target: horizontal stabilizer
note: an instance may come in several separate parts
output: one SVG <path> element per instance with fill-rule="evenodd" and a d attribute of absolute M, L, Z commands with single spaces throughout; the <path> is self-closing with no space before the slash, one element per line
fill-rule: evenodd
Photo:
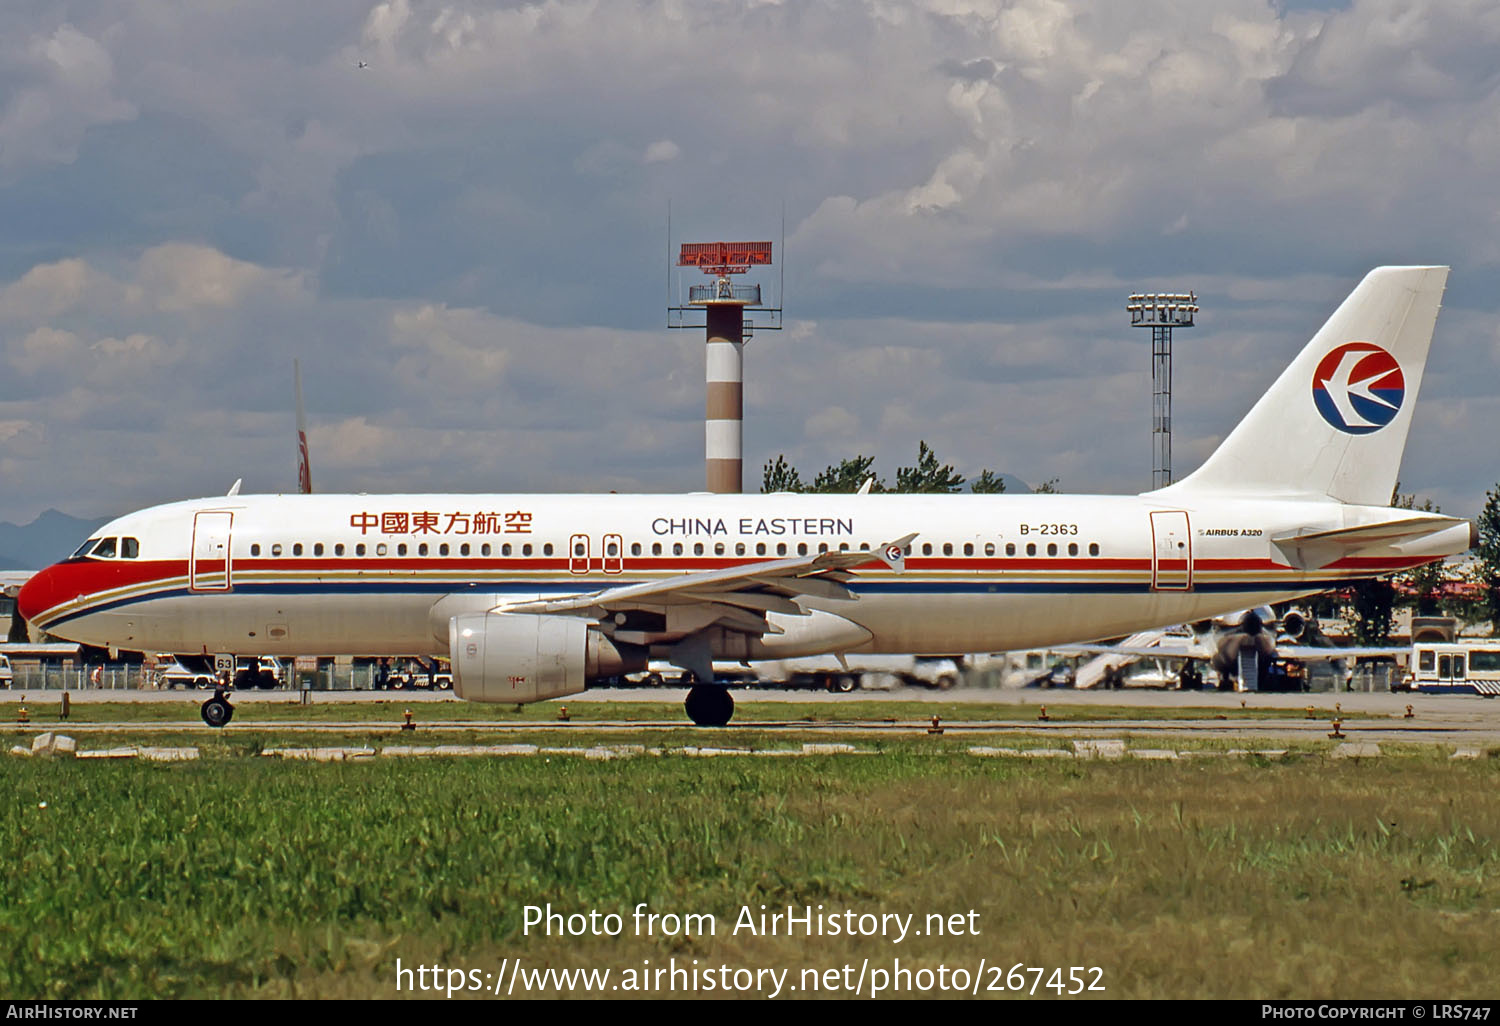
<path fill-rule="evenodd" d="M 1395 550 L 1407 555 L 1442 554 L 1451 551 L 1454 543 L 1472 545 L 1473 525 L 1463 519 L 1430 514 L 1370 524 L 1303 534 L 1291 534 L 1273 537 L 1272 543 L 1290 565 L 1303 570 L 1317 569 L 1343 558 L 1372 550 Z"/>

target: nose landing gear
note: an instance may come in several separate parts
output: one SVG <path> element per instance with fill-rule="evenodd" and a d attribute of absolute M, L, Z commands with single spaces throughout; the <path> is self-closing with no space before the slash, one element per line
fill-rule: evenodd
<path fill-rule="evenodd" d="M 721 685 L 710 685 L 698 684 L 690 688 L 684 704 L 686 713 L 695 724 L 701 726 L 724 726 L 728 724 L 734 712 L 734 701 L 727 688 Z"/>
<path fill-rule="evenodd" d="M 233 717 L 233 706 L 228 702 L 226 693 L 223 688 L 217 688 L 214 696 L 205 702 L 200 709 L 200 714 L 204 722 L 211 727 L 219 728 L 227 725 Z"/>

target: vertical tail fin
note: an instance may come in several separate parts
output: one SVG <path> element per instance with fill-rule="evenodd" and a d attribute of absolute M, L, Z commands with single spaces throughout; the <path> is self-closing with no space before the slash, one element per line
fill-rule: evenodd
<path fill-rule="evenodd" d="M 1155 494 L 1252 493 L 1268 497 L 1330 497 L 1345 503 L 1384 506 L 1391 500 L 1448 272 L 1448 267 L 1380 267 L 1370 272 L 1198 471 Z"/>

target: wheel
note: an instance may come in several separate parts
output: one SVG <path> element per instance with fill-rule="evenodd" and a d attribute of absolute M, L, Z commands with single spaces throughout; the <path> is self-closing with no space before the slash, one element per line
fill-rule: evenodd
<path fill-rule="evenodd" d="M 664 681 L 660 674 L 653 671 L 648 673 L 641 681 L 641 686 L 654 688 L 663 687 Z"/>
<path fill-rule="evenodd" d="M 405 680 L 400 676 L 391 678 L 388 685 L 391 689 L 398 690 L 403 690 L 405 686 Z"/>
<path fill-rule="evenodd" d="M 270 690 L 276 688 L 278 682 L 275 676 L 268 671 L 262 671 L 258 674 L 257 681 L 257 686 L 262 690 Z"/>
<path fill-rule="evenodd" d="M 839 693 L 850 693 L 856 690 L 858 686 L 858 681 L 853 675 L 847 674 L 842 674 L 833 678 L 831 684 L 831 689 Z"/>
<path fill-rule="evenodd" d="M 944 674 L 937 678 L 935 685 L 938 690 L 951 690 L 957 683 L 957 677 L 951 674 Z"/>
<path fill-rule="evenodd" d="M 691 688 L 684 703 L 685 710 L 692 721 L 698 726 L 724 726 L 728 724 L 733 714 L 734 706 L 733 698 L 725 687 L 712 685 L 699 685 Z"/>
<path fill-rule="evenodd" d="M 218 728 L 226 726 L 232 718 L 233 708 L 222 696 L 217 695 L 204 703 L 200 711 L 201 717 L 207 725 Z"/>

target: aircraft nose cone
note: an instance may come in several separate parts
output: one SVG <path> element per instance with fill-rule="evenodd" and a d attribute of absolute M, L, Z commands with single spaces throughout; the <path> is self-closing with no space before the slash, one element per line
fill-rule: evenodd
<path fill-rule="evenodd" d="M 16 598 L 16 610 L 28 622 L 34 621 L 38 616 L 55 603 L 56 583 L 56 570 L 50 567 L 36 573 L 23 584 Z"/>

